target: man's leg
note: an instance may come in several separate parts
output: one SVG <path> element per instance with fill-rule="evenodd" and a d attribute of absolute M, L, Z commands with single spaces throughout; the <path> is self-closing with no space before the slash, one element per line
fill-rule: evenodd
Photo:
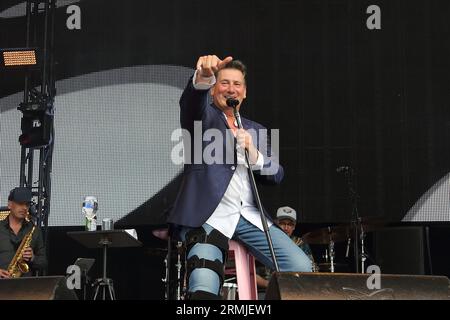
<path fill-rule="evenodd" d="M 312 265 L 311 261 L 308 257 L 284 232 L 274 225 L 269 228 L 274 250 L 280 271 L 287 272 L 312 272 Z M 271 256 L 265 233 L 249 222 L 241 216 L 233 238 L 243 243 L 255 257 L 262 263 L 271 269 L 275 269 Z"/>
<path fill-rule="evenodd" d="M 223 283 L 224 269 L 224 263 L 228 249 L 228 243 L 229 239 L 209 225 L 205 224 L 199 228 L 186 228 L 181 231 L 180 235 L 181 239 L 185 242 L 187 250 L 187 264 L 188 292 L 187 299 L 221 299 L 220 292 Z"/>

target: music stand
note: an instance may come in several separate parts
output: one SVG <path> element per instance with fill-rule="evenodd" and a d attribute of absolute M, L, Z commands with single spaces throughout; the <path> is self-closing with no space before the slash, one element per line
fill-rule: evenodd
<path fill-rule="evenodd" d="M 95 291 L 93 299 L 95 301 L 100 291 L 102 294 L 102 299 L 105 300 L 107 291 L 111 300 L 116 300 L 112 279 L 107 277 L 107 252 L 108 248 L 114 248 L 135 247 L 142 246 L 142 243 L 136 239 L 124 230 L 106 230 L 104 231 L 90 231 L 68 232 L 67 235 L 87 248 L 103 248 L 103 269 L 102 278 L 97 279 L 94 283 Z"/>

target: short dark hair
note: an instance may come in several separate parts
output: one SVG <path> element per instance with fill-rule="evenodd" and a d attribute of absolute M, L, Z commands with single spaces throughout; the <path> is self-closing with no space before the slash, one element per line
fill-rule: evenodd
<path fill-rule="evenodd" d="M 244 81 L 245 80 L 247 72 L 247 68 L 243 62 L 239 60 L 232 60 L 224 66 L 221 70 L 228 69 L 235 69 L 241 71 L 244 77 Z M 219 71 L 218 71 L 215 76 L 217 77 Z"/>

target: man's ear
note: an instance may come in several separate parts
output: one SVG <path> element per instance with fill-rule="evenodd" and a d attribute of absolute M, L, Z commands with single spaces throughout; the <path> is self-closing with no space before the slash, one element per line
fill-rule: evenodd
<path fill-rule="evenodd" d="M 214 96 L 215 86 L 214 86 L 212 87 L 211 87 L 210 91 L 210 95 L 213 96 Z"/>
<path fill-rule="evenodd" d="M 11 209 L 11 201 L 8 201 L 8 205 L 7 206 L 10 211 Z"/>
<path fill-rule="evenodd" d="M 247 98 L 246 97 L 247 92 L 247 88 L 245 88 L 244 91 L 243 99 Z"/>

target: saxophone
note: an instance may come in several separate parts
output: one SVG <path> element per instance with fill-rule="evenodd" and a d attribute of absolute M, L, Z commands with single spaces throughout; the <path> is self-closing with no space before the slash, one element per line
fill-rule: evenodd
<path fill-rule="evenodd" d="M 36 227 L 34 224 L 31 230 L 23 239 L 8 267 L 7 271 L 10 273 L 11 278 L 18 278 L 22 276 L 22 274 L 29 272 L 29 267 L 27 263 L 23 259 L 23 254 L 26 248 L 30 246 L 32 239 L 32 237 Z"/>

